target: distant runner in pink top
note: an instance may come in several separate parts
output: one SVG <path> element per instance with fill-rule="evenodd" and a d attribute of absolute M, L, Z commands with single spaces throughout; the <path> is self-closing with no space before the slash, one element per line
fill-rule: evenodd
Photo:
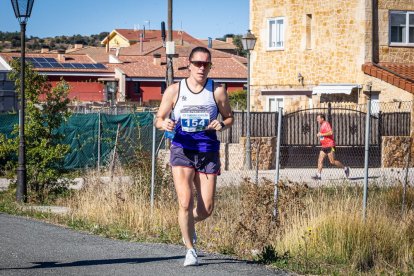
<path fill-rule="evenodd" d="M 325 159 L 327 155 L 331 164 L 344 169 L 345 176 L 348 178 L 350 173 L 349 167 L 344 166 L 339 160 L 335 160 L 335 156 L 336 146 L 333 135 L 332 127 L 331 127 L 330 123 L 325 120 L 325 115 L 320 113 L 317 117 L 317 121 L 320 125 L 320 130 L 317 135 L 320 138 L 321 148 L 318 161 L 318 170 L 315 176 L 311 177 L 316 180 L 321 180 L 321 175 L 323 164 L 324 159 Z"/>

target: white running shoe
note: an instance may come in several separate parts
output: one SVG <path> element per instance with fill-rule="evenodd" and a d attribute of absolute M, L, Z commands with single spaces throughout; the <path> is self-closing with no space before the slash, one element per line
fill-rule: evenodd
<path fill-rule="evenodd" d="M 350 172 L 350 168 L 349 167 L 345 167 L 344 171 L 346 178 L 349 178 Z"/>
<path fill-rule="evenodd" d="M 310 177 L 314 180 L 321 180 L 321 176 L 318 174 L 316 174 Z"/>
<path fill-rule="evenodd" d="M 184 263 L 184 266 L 199 266 L 198 259 L 195 249 L 188 249 L 186 255 Z"/>

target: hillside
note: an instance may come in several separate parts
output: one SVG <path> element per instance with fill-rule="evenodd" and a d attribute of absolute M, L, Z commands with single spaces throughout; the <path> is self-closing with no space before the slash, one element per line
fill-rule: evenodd
<path fill-rule="evenodd" d="M 31 36 L 26 38 L 26 52 L 39 52 L 43 46 L 49 47 L 49 50 L 69 49 L 73 47 L 74 44 L 81 44 L 85 46 L 101 46 L 100 42 L 110 33 L 107 32 L 102 32 L 99 34 L 95 34 L 88 36 L 77 35 L 69 36 L 59 36 L 43 38 L 35 37 Z M 18 32 L 0 32 L 0 51 L 6 52 L 15 51 L 20 51 L 21 44 L 20 33 Z"/>

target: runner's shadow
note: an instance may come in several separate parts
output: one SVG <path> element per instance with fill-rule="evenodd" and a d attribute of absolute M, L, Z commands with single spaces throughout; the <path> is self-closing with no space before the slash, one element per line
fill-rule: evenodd
<path fill-rule="evenodd" d="M 36 269 L 55 268 L 70 267 L 93 266 L 101 265 L 122 264 L 135 264 L 153 262 L 159 262 L 178 259 L 182 259 L 185 257 L 181 255 L 179 256 L 164 257 L 142 258 L 130 258 L 114 259 L 92 260 L 87 260 L 71 262 L 67 263 L 51 262 L 31 262 L 36 265 L 30 267 L 8 268 L 0 268 L 0 270 L 15 270 Z"/>
<path fill-rule="evenodd" d="M 348 180 L 362 180 L 365 178 L 363 177 L 349 177 Z M 368 179 L 375 179 L 379 178 L 379 176 L 369 176 Z"/>
<path fill-rule="evenodd" d="M 238 260 L 237 259 L 225 258 L 221 259 L 207 258 L 203 258 L 201 263 L 198 265 L 202 266 L 220 264 L 231 263 L 238 264 L 242 264 L 240 263 L 247 264 L 255 264 L 255 262 Z"/>

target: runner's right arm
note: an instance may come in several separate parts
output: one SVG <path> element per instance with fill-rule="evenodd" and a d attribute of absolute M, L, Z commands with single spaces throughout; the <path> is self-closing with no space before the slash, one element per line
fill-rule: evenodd
<path fill-rule="evenodd" d="M 158 129 L 163 130 L 169 131 L 173 131 L 175 127 L 175 123 L 173 120 L 169 119 L 169 116 L 172 110 L 178 94 L 179 85 L 180 84 L 176 83 L 174 84 L 169 86 L 165 91 L 162 98 L 160 106 L 156 115 L 156 118 L 154 124 Z"/>

